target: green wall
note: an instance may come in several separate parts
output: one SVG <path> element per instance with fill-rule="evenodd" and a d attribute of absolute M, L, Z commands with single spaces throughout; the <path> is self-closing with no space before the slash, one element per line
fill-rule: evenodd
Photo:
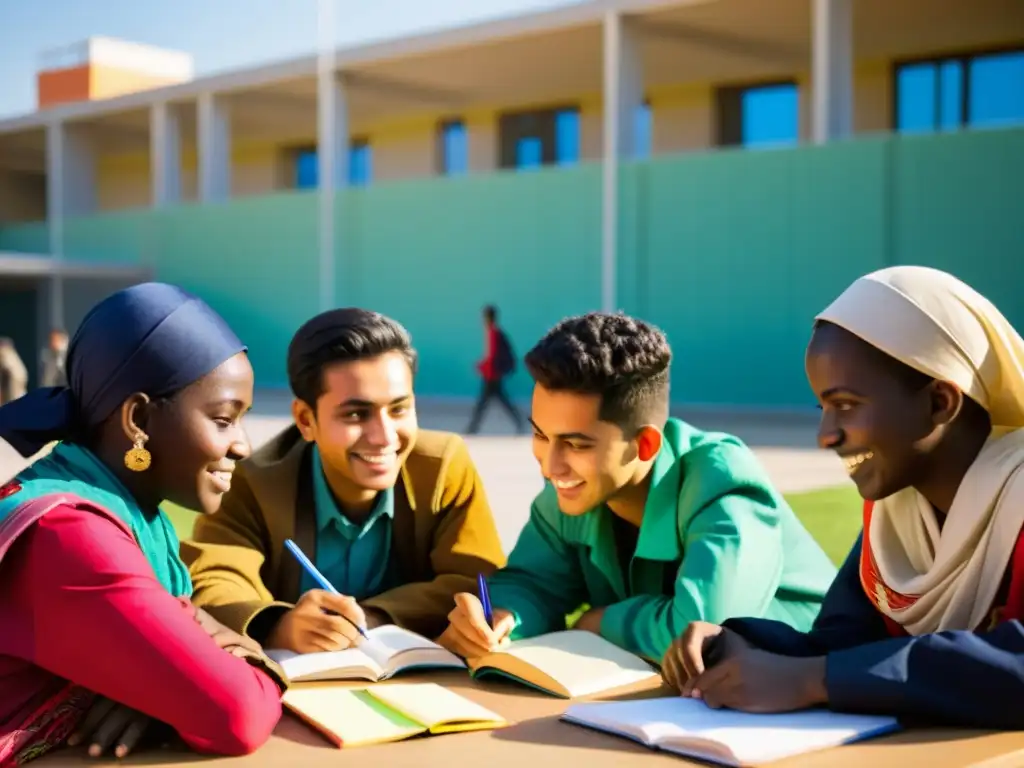
<path fill-rule="evenodd" d="M 495 303 L 516 350 L 522 355 L 548 328 L 564 316 L 600 307 L 601 170 L 594 165 L 565 170 L 553 169 L 462 178 L 415 181 L 349 190 L 339 200 L 340 234 L 337 302 L 363 305 L 393 316 L 408 327 L 421 353 L 420 391 L 426 394 L 461 396 L 476 394 L 479 384 L 474 367 L 484 348 L 481 309 L 486 303 Z M 513 379 L 516 393 L 529 393 L 528 375 L 521 369 Z"/>
<path fill-rule="evenodd" d="M 662 325 L 674 346 L 674 396 L 681 402 L 738 405 L 797 406 L 812 404 L 803 373 L 803 354 L 813 316 L 860 274 L 890 265 L 921 264 L 948 270 L 990 297 L 1019 329 L 1024 327 L 1024 130 L 913 137 L 882 137 L 793 150 L 760 152 L 733 151 L 636 163 L 624 170 L 619 282 L 621 307 Z"/>
<path fill-rule="evenodd" d="M 801 358 L 813 315 L 858 275 L 894 263 L 928 264 L 950 270 L 990 296 L 1018 327 L 1024 328 L 1024 193 L 1024 130 L 1009 130 L 916 137 L 878 137 L 794 150 L 713 152 L 630 163 L 622 169 L 618 306 L 661 325 L 674 345 L 674 399 L 690 403 L 787 407 L 809 405 Z M 421 394 L 467 397 L 478 387 L 473 366 L 483 345 L 478 311 L 486 302 L 496 302 L 520 354 L 560 317 L 600 307 L 601 169 L 597 164 L 568 168 L 391 183 L 344 191 L 337 198 L 338 233 L 335 294 L 339 305 L 359 304 L 393 315 L 408 326 L 422 355 Z M 72 258 L 156 264 L 158 277 L 199 292 L 220 310 L 250 345 L 261 385 L 284 385 L 284 355 L 291 333 L 318 309 L 318 203 L 316 193 L 296 192 L 206 206 L 186 205 L 164 212 L 117 213 L 68 222 L 66 252 Z M 39 224 L 0 228 L 0 250 L 40 240 Z M 520 370 L 514 388 L 521 396 L 529 391 L 528 377 Z"/>
<path fill-rule="evenodd" d="M 884 172 L 884 142 L 858 142 L 818 149 L 760 152 L 726 152 L 633 165 L 625 175 L 627 210 L 620 245 L 620 302 L 623 308 L 661 325 L 674 348 L 673 387 L 677 399 L 693 403 L 792 405 L 805 400 L 802 359 L 806 333 L 815 312 L 859 274 L 884 265 L 885 206 L 878 193 Z"/>
<path fill-rule="evenodd" d="M 44 254 L 49 252 L 49 238 L 48 227 L 45 222 L 31 222 L 22 224 L 10 225 L 0 224 L 0 251 L 10 251 L 34 254 Z"/>
<path fill-rule="evenodd" d="M 160 214 L 159 246 L 156 253 L 157 279 L 177 284 L 200 295 L 216 308 L 249 346 L 259 387 L 286 385 L 284 362 L 288 343 L 295 330 L 317 311 L 317 200 L 315 194 L 299 193 L 237 200 L 217 205 L 176 207 Z"/>

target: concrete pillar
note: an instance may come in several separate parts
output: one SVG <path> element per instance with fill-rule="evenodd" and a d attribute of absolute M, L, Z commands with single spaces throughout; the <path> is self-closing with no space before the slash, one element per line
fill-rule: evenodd
<path fill-rule="evenodd" d="M 54 261 L 48 288 L 49 323 L 52 328 L 64 327 L 64 287 L 62 275 L 62 262 L 65 256 L 65 220 L 70 217 L 87 216 L 96 211 L 96 159 L 93 137 L 88 127 L 55 121 L 47 125 L 46 138 L 47 199 L 47 217 L 49 233 L 49 249 Z"/>
<path fill-rule="evenodd" d="M 47 203 L 51 218 L 56 214 L 59 221 L 66 217 L 86 216 L 94 213 L 97 207 L 96 184 L 96 157 L 93 137 L 88 126 L 78 126 L 62 122 L 54 122 L 47 126 Z"/>
<path fill-rule="evenodd" d="M 348 144 L 349 130 L 347 96 L 344 80 L 335 70 L 333 40 L 322 43 L 318 69 L 317 152 L 319 208 L 319 256 L 318 283 L 320 288 L 319 305 L 322 312 L 335 307 L 337 300 L 336 292 L 337 230 L 336 190 L 347 186 L 349 158 Z M 327 7 L 334 5 L 328 0 Z"/>
<path fill-rule="evenodd" d="M 609 312 L 617 310 L 617 293 L 619 198 L 619 164 L 621 160 L 631 158 L 636 154 L 637 138 L 636 133 L 637 113 L 643 102 L 643 75 L 640 57 L 638 33 L 620 13 L 610 11 L 605 16 L 603 24 L 604 41 L 603 50 L 603 152 L 602 309 Z"/>
<path fill-rule="evenodd" d="M 222 97 L 206 92 L 199 95 L 197 102 L 198 191 L 198 197 L 201 203 L 224 201 L 230 197 L 231 187 L 231 162 L 230 123 L 228 111 Z"/>
<path fill-rule="evenodd" d="M 181 199 L 181 127 L 179 110 L 173 105 L 165 102 L 161 102 L 151 106 L 150 117 L 151 192 L 153 208 L 160 208 L 179 203 Z"/>
<path fill-rule="evenodd" d="M 65 214 L 64 174 L 65 164 L 64 157 L 65 153 L 64 128 L 63 123 L 55 122 L 46 126 L 46 174 L 47 218 L 50 254 L 59 258 L 63 251 L 63 222 Z"/>
<path fill-rule="evenodd" d="M 65 221 L 70 217 L 89 215 L 96 212 L 96 153 L 92 134 L 88 126 L 71 124 L 57 120 L 46 126 L 46 218 L 49 229 L 50 252 L 54 262 L 47 290 L 50 328 L 62 328 L 65 323 L 65 301 L 63 297 L 62 261 L 65 256 Z"/>
<path fill-rule="evenodd" d="M 819 144 L 851 136 L 853 129 L 853 0 L 810 0 L 813 4 L 812 123 L 812 136 L 814 143 Z"/>
<path fill-rule="evenodd" d="M 327 76 L 320 78 L 318 85 L 318 178 L 320 190 L 335 190 L 348 186 L 349 178 L 349 114 L 346 89 L 343 76 Z"/>

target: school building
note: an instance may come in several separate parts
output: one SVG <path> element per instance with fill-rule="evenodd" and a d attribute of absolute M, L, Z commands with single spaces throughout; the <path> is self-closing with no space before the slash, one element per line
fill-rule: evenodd
<path fill-rule="evenodd" d="M 692 405 L 804 408 L 812 402 L 801 361 L 813 315 L 859 274 L 887 265 L 918 262 L 950 270 L 988 295 L 1024 328 L 1024 8 L 1020 0 L 590 0 L 548 10 L 198 78 L 182 55 L 100 38 L 63 50 L 40 66 L 38 111 L 0 122 L 0 335 L 20 335 L 28 363 L 51 323 L 73 328 L 89 305 L 114 287 L 150 277 L 179 284 L 214 304 L 249 344 L 260 386 L 285 386 L 285 349 L 293 330 L 321 308 L 355 304 L 377 309 L 406 323 L 422 354 L 420 393 L 462 398 L 476 393 L 482 305 L 495 302 L 520 353 L 564 315 L 600 308 L 621 309 L 660 324 L 675 347 L 674 399 Z M 515 391 L 528 392 L 527 375 L 519 371 Z"/>

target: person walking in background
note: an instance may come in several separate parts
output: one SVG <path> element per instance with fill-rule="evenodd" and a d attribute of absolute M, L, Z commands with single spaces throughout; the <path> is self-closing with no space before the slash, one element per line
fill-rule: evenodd
<path fill-rule="evenodd" d="M 470 423 L 466 431 L 469 435 L 478 433 L 481 420 L 485 411 L 491 400 L 496 398 L 509 414 L 515 425 L 518 434 L 524 432 L 524 419 L 510 399 L 504 387 L 505 378 L 513 374 L 516 367 L 516 357 L 508 337 L 498 323 L 498 309 L 493 305 L 487 305 L 483 311 L 485 335 L 485 358 L 478 363 L 477 367 L 482 379 L 482 389 L 474 407 Z"/>
<path fill-rule="evenodd" d="M 50 331 L 49 345 L 41 351 L 40 360 L 40 385 L 46 387 L 57 386 L 67 386 L 67 380 L 65 370 L 65 362 L 68 345 L 68 337 L 65 330 L 57 328 Z"/>
<path fill-rule="evenodd" d="M 0 406 L 24 396 L 27 390 L 28 376 L 26 367 L 18 354 L 12 339 L 8 337 L 0 337 Z"/>

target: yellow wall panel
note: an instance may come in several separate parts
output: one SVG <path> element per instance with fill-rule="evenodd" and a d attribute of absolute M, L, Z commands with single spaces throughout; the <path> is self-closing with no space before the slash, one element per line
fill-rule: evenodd
<path fill-rule="evenodd" d="M 466 122 L 470 173 L 486 173 L 496 170 L 499 152 L 498 122 L 504 111 L 552 107 L 552 102 L 504 105 L 475 105 L 455 115 L 449 111 L 424 112 L 398 119 L 368 123 L 355 118 L 353 136 L 368 139 L 372 147 L 373 182 L 430 177 L 438 174 L 438 131 L 441 120 L 459 117 Z M 652 112 L 651 148 L 654 155 L 703 151 L 715 146 L 715 83 L 655 86 L 646 93 Z M 315 135 L 300 140 L 291 135 L 274 141 L 239 143 L 232 147 L 232 196 L 259 196 L 294 187 L 294 160 L 297 147 L 315 142 Z M 150 205 L 149 166 L 146 153 L 102 155 L 97 168 L 99 210 L 113 210 Z M 854 73 L 855 133 L 888 132 L 892 122 L 892 62 L 885 60 L 857 61 Z M 559 104 L 576 103 L 580 109 L 580 152 L 582 161 L 599 160 L 602 152 L 602 101 L 600 93 L 587 93 L 576 98 L 559 100 Z M 791 73 L 800 90 L 800 135 L 803 142 L 811 139 L 812 83 L 808 70 Z M 196 200 L 196 152 L 183 148 L 181 181 L 183 202 Z"/>

